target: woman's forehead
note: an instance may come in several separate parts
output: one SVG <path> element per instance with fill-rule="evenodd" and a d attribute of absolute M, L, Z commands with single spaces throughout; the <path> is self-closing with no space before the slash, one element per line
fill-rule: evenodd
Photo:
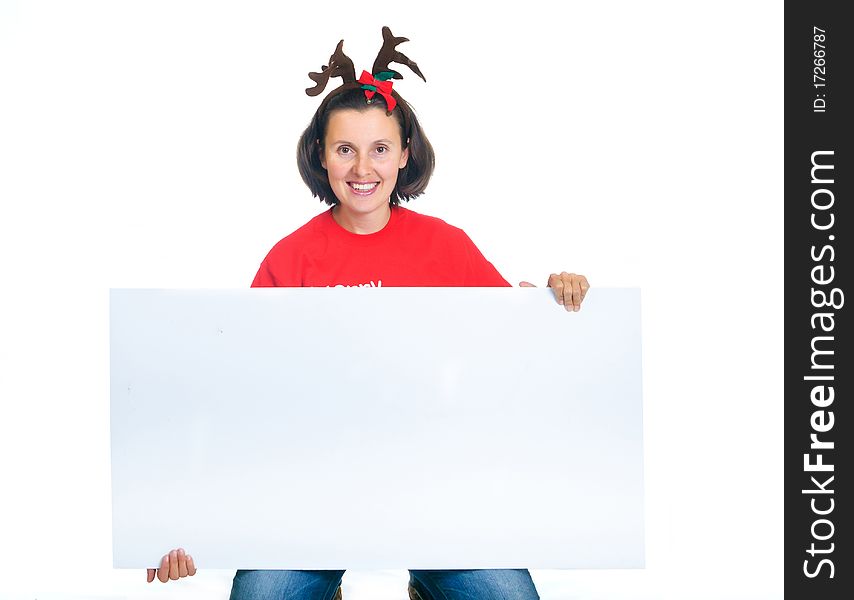
<path fill-rule="evenodd" d="M 353 109 L 346 109 L 336 110 L 330 114 L 326 134 L 327 139 L 342 137 L 355 137 L 367 139 L 373 141 L 384 139 L 391 141 L 399 141 L 400 135 L 399 126 L 394 116 L 387 115 L 385 109 L 378 108 L 361 111 Z"/>

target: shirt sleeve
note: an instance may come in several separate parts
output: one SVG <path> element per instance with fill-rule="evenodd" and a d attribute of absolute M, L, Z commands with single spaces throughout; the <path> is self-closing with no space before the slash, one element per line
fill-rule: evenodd
<path fill-rule="evenodd" d="M 261 264 L 251 285 L 251 287 L 277 287 L 278 285 L 275 278 L 270 269 L 269 262 L 265 259 Z"/>
<path fill-rule="evenodd" d="M 511 284 L 504 279 L 492 263 L 487 260 L 466 233 L 462 232 L 465 245 L 467 258 L 464 285 L 471 287 L 512 287 Z"/>
<path fill-rule="evenodd" d="M 251 287 L 303 287 L 301 263 L 301 254 L 297 246 L 292 243 L 283 243 L 284 240 L 276 245 L 268 254 L 261 263 L 254 279 Z"/>

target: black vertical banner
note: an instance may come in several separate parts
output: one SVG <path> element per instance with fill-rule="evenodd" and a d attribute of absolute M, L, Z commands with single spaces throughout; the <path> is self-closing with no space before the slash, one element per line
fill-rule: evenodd
<path fill-rule="evenodd" d="M 846 2 L 801 1 L 785 3 L 784 162 L 785 279 L 779 290 L 785 313 L 784 427 L 785 445 L 785 549 L 785 596 L 794 599 L 854 599 L 854 520 L 854 474 L 851 457 L 854 440 L 854 355 L 851 351 L 854 298 L 849 284 L 854 266 L 851 251 L 854 234 L 854 136 L 852 132 L 854 61 L 852 54 L 854 20 L 843 18 L 842 10 L 851 10 Z"/>

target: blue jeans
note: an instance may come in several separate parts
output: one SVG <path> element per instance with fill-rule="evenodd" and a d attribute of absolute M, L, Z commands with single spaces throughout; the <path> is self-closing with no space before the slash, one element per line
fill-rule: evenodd
<path fill-rule="evenodd" d="M 528 571 L 524 569 L 510 570 L 410 570 L 410 585 L 426 600 L 539 600 L 538 594 Z M 306 571 L 278 570 L 238 570 L 234 578 L 230 600 L 331 600 L 342 580 L 344 570 Z"/>

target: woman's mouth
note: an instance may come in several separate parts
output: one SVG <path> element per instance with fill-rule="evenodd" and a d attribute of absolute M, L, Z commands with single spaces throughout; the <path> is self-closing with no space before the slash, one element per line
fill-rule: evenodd
<path fill-rule="evenodd" d="M 366 196 L 372 194 L 375 189 L 378 186 L 379 182 L 347 182 L 348 186 L 358 195 L 362 195 Z"/>

